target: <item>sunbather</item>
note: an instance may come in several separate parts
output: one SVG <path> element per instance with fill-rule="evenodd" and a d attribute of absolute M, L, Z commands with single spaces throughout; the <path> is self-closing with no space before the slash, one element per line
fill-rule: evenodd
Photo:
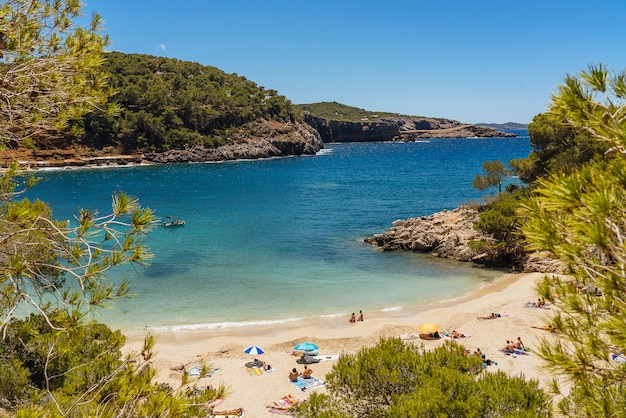
<path fill-rule="evenodd" d="M 299 374 L 296 368 L 293 368 L 291 372 L 289 374 L 289 378 L 291 382 L 297 382 Z"/>
<path fill-rule="evenodd" d="M 520 350 L 524 350 L 524 345 L 521 339 L 521 337 L 517 337 L 517 342 L 515 342 L 515 348 L 519 349 Z"/>
<path fill-rule="evenodd" d="M 243 416 L 244 412 L 244 408 L 236 408 L 236 409 L 221 411 L 214 411 L 210 414 L 213 415 L 221 415 L 228 416 L 233 415 L 239 417 Z"/>
<path fill-rule="evenodd" d="M 493 312 L 488 315 L 483 316 L 479 316 L 478 319 L 493 319 L 501 317 L 501 314 L 499 313 L 493 313 Z"/>
<path fill-rule="evenodd" d="M 514 353 L 515 349 L 515 343 L 509 340 L 506 340 L 506 345 L 503 349 L 504 352 L 507 353 Z"/>
<path fill-rule="evenodd" d="M 311 378 L 312 373 L 312 369 L 308 368 L 309 367 L 305 365 L 304 367 L 304 371 L 301 374 L 303 378 L 307 379 Z"/>

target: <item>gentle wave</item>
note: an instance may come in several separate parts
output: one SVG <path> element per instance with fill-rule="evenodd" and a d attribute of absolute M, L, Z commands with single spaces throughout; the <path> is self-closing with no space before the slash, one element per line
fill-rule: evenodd
<path fill-rule="evenodd" d="M 287 318 L 289 319 L 277 320 L 242 321 L 240 322 L 223 322 L 215 323 L 197 324 L 175 325 L 162 326 L 144 327 L 144 329 L 161 332 L 172 331 L 184 331 L 207 330 L 213 330 L 230 328 L 253 327 L 258 326 L 277 325 L 301 321 L 304 319 L 300 318 Z"/>

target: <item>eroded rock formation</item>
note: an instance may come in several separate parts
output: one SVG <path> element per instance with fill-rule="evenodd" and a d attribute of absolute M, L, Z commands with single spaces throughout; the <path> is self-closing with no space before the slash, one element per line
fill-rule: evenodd
<path fill-rule="evenodd" d="M 487 127 L 474 125 L 464 124 L 458 121 L 447 119 L 425 118 L 384 118 L 374 121 L 366 121 L 354 122 L 331 120 L 305 114 L 304 121 L 317 130 L 325 143 L 336 142 L 371 142 L 394 141 L 410 141 L 421 138 L 460 138 L 483 137 L 515 137 L 516 135 Z"/>
<path fill-rule="evenodd" d="M 516 270 L 528 272 L 534 271 L 556 273 L 564 271 L 564 266 L 556 261 L 544 255 L 535 253 L 527 254 L 519 247 L 507 249 L 497 246 L 494 238 L 474 228 L 474 224 L 479 220 L 479 211 L 472 207 L 463 206 L 450 211 L 445 210 L 428 216 L 394 221 L 393 226 L 387 232 L 366 238 L 365 242 L 378 246 L 384 251 L 409 251 L 429 253 L 435 256 L 451 258 L 458 260 L 494 266 L 510 267 Z"/>
<path fill-rule="evenodd" d="M 254 159 L 295 155 L 305 155 L 314 154 L 323 148 L 323 143 L 318 133 L 305 123 L 258 120 L 245 125 L 242 129 L 232 135 L 235 143 L 214 148 L 209 148 L 198 146 L 189 147 L 184 149 L 175 149 L 158 153 L 146 153 L 144 157 L 147 161 L 158 163 L 173 163 L 219 161 L 243 159 Z"/>

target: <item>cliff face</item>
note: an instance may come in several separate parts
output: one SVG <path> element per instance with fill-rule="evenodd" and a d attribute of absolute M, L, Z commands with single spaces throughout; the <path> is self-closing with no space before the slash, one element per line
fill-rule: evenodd
<path fill-rule="evenodd" d="M 392 227 L 387 232 L 364 239 L 365 242 L 378 246 L 385 251 L 409 251 L 429 253 L 436 256 L 471 262 L 491 266 L 510 267 L 520 271 L 533 272 L 555 273 L 564 271 L 564 266 L 558 262 L 541 254 L 534 253 L 528 254 L 519 248 L 512 250 L 505 250 L 498 247 L 494 238 L 474 228 L 474 224 L 479 220 L 480 213 L 475 209 L 470 207 L 463 207 L 448 211 L 442 211 L 429 216 L 395 221 Z M 481 241 L 485 243 L 484 249 L 480 252 L 470 246 L 471 241 Z"/>
<path fill-rule="evenodd" d="M 160 152 L 137 153 L 132 155 L 121 155 L 110 149 L 100 151 L 77 148 L 58 149 L 42 151 L 26 149 L 3 151 L 0 155 L 0 166 L 8 166 L 13 159 L 20 161 L 23 165 L 32 169 L 91 166 L 115 166 L 146 163 L 174 163 L 220 161 L 242 159 L 253 159 L 299 155 L 314 154 L 324 147 L 318 132 L 303 122 L 296 123 L 271 120 L 258 120 L 245 125 L 231 135 L 234 144 L 214 148 L 197 146 Z"/>
<path fill-rule="evenodd" d="M 284 122 L 272 120 L 258 120 L 245 125 L 231 137 L 236 141 L 231 145 L 227 145 L 216 148 L 208 148 L 197 146 L 158 153 L 147 153 L 143 156 L 147 161 L 157 163 L 173 163 L 219 161 L 243 159 L 254 159 L 295 155 L 303 155 L 314 154 L 323 148 L 323 143 L 318 133 L 309 126 L 303 123 Z"/>
<path fill-rule="evenodd" d="M 515 137 L 516 135 L 500 131 L 490 128 L 464 124 L 455 120 L 426 118 L 382 118 L 377 121 L 366 121 L 356 122 L 329 120 L 305 113 L 304 121 L 316 130 L 325 143 L 334 142 L 370 142 L 393 141 L 411 141 L 421 138 L 449 138 L 492 137 Z"/>

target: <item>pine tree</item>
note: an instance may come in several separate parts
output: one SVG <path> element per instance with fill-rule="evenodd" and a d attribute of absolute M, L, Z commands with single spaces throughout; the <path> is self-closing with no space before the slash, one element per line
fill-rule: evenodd
<path fill-rule="evenodd" d="M 569 265 L 572 275 L 566 278 L 545 277 L 539 286 L 539 293 L 557 307 L 550 323 L 558 334 L 543 341 L 540 352 L 549 369 L 573 383 L 571 391 L 559 405 L 562 412 L 569 416 L 626 416 L 626 366 L 612 358 L 626 351 L 626 269 L 626 73 L 610 74 L 605 66 L 592 66 L 578 76 L 567 75 L 564 83 L 553 97 L 550 111 L 576 129 L 583 130 L 608 147 L 604 160 L 590 163 L 568 175 L 557 173 L 539 181 L 534 198 L 523 207 L 522 214 L 525 220 L 522 229 L 531 248 L 548 251 Z M 559 386 L 555 380 L 552 389 L 559 394 Z"/>

